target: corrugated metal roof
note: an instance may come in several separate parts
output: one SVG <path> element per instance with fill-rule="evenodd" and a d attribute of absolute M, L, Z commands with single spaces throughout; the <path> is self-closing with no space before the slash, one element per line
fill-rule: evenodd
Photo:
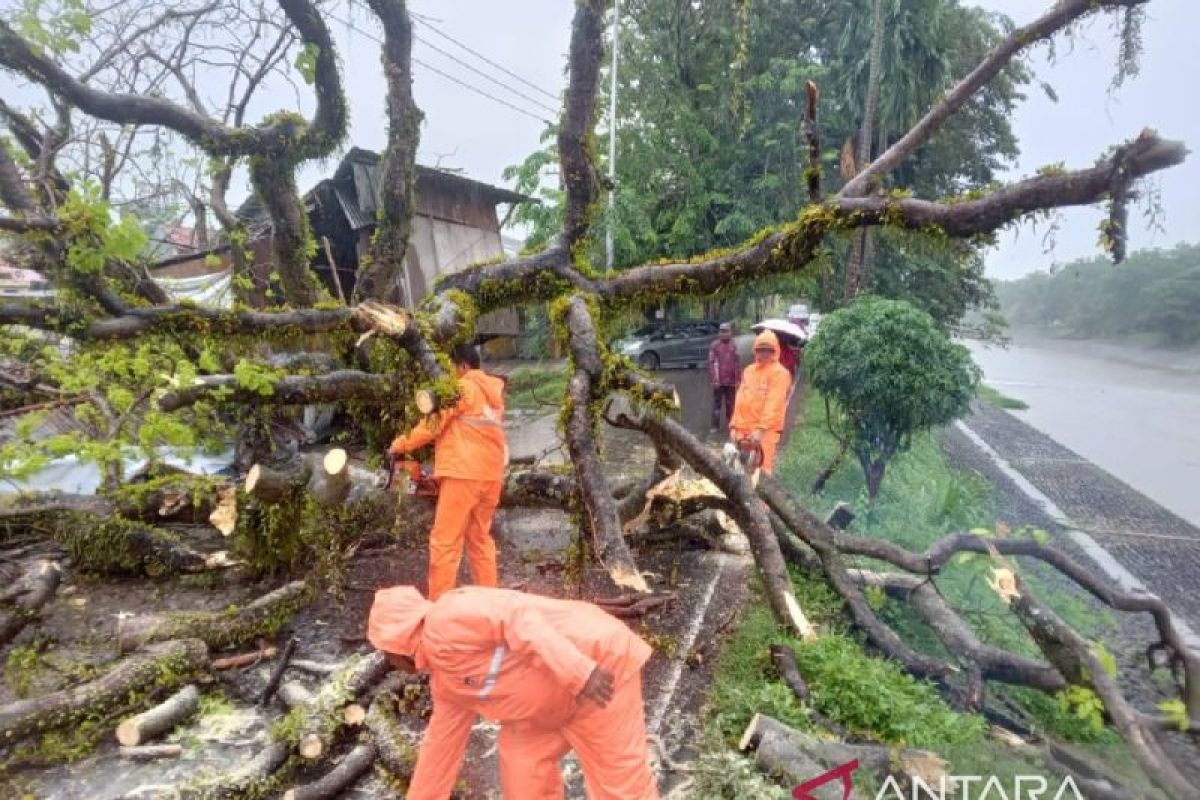
<path fill-rule="evenodd" d="M 361 209 L 357 199 L 346 190 L 334 184 L 333 190 L 339 205 L 345 215 L 351 230 L 358 231 L 374 224 L 374 214 L 365 212 Z"/>

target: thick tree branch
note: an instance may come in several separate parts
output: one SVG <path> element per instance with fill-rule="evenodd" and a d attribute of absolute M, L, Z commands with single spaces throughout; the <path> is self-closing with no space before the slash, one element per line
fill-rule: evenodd
<path fill-rule="evenodd" d="M 202 376 L 195 385 L 167 393 L 157 400 L 159 409 L 165 412 L 175 411 L 205 399 L 259 405 L 306 405 L 347 400 L 379 403 L 394 399 L 404 386 L 393 376 L 380 375 L 352 370 L 338 370 L 325 375 L 315 376 L 284 376 L 273 384 L 269 395 L 242 388 L 234 375 Z"/>
<path fill-rule="evenodd" d="M 369 6 L 379 19 L 384 30 L 384 41 L 381 58 L 387 85 L 388 144 L 381 163 L 381 207 L 383 214 L 372 244 L 372 260 L 360 269 L 354 293 L 355 300 L 369 298 L 411 307 L 416 298 L 409 297 L 403 274 L 405 258 L 411 233 L 415 199 L 416 170 L 415 161 L 422 116 L 413 99 L 411 62 L 412 26 L 404 0 L 368 0 Z"/>
<path fill-rule="evenodd" d="M 1015 30 L 1002 42 L 969 74 L 950 90 L 942 101 L 937 104 L 906 134 L 846 184 L 839 193 L 839 197 L 851 197 L 866 194 L 873 181 L 893 170 L 919 147 L 931 139 L 941 126 L 979 90 L 999 74 L 1017 54 L 1034 44 L 1052 36 L 1080 18 L 1097 11 L 1132 7 L 1145 4 L 1149 0 L 1058 0 L 1050 11 L 1031 24 Z"/>
<path fill-rule="evenodd" d="M 587 235 L 590 225 L 590 215 L 598 195 L 596 167 L 588 148 L 594 133 L 600 66 L 603 54 L 604 14 L 608 4 L 607 0 L 580 0 L 576 5 L 569 56 L 569 77 L 563 116 L 558 135 L 558 145 L 562 174 L 567 196 L 562 236 L 565 247 L 572 248 Z"/>
<path fill-rule="evenodd" d="M 586 302 L 577 295 L 568 301 L 565 320 L 569 335 L 568 342 L 574 367 L 567 389 L 568 416 L 565 428 L 565 436 L 577 478 L 577 483 L 589 516 L 596 556 L 616 585 L 648 593 L 649 586 L 639 571 L 625 540 L 616 502 L 613 498 L 603 472 L 596 440 L 594 410 L 604 372 L 595 328 Z"/>

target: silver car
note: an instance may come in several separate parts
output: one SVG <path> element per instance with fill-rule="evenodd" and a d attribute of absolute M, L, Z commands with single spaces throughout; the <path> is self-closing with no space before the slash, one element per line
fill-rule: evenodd
<path fill-rule="evenodd" d="M 718 336 L 719 322 L 702 320 L 654 323 L 648 324 L 626 337 L 616 341 L 613 346 L 616 351 L 633 359 L 642 367 L 649 370 L 670 367 L 694 367 L 706 364 L 710 345 Z"/>

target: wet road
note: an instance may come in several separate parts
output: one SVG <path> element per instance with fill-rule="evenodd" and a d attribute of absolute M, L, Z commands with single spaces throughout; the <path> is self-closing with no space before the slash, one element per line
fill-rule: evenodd
<path fill-rule="evenodd" d="M 1014 412 L 1018 417 L 1192 523 L 1200 526 L 1200 414 L 1200 358 L 1105 346 L 1040 342 L 1001 350 L 969 343 L 973 355 L 984 371 L 986 383 L 1031 405 L 1028 410 Z"/>

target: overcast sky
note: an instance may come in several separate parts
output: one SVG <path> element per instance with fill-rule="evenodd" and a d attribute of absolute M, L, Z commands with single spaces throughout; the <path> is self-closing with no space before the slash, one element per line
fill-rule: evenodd
<path fill-rule="evenodd" d="M 1151 0 L 1141 74 L 1115 93 L 1108 91 L 1116 60 L 1116 40 L 1107 15 L 1089 24 L 1072 47 L 1060 39 L 1056 64 L 1048 63 L 1046 46 L 1035 48 L 1032 62 L 1039 77 L 1054 86 L 1060 102 L 1052 102 L 1035 84 L 1013 118 L 1023 154 L 1008 179 L 1030 174 L 1040 166 L 1065 160 L 1068 167 L 1089 166 L 1108 146 L 1135 136 L 1145 125 L 1158 129 L 1164 137 L 1185 140 L 1193 154 L 1187 163 L 1160 176 L 1165 233 L 1147 231 L 1137 210 L 1132 214 L 1131 249 L 1200 241 L 1200 94 L 1197 90 L 1195 39 L 1200 31 L 1200 0 Z M 418 158 L 421 163 L 456 168 L 479 180 L 500 184 L 503 167 L 520 161 L 537 146 L 546 119 L 556 118 L 558 102 L 473 57 L 435 32 L 451 36 L 557 98 L 565 83 L 564 71 L 574 4 L 571 0 L 412 0 L 411 7 L 417 19 L 414 70 L 416 99 L 425 115 Z M 385 143 L 384 89 L 379 64 L 378 28 L 368 13 L 343 1 L 328 16 L 345 70 L 345 87 L 351 107 L 350 144 L 380 151 Z M 1052 253 L 1043 253 L 1043 233 L 1027 227 L 1003 233 L 1000 246 L 989 255 L 989 274 L 1004 279 L 1098 252 L 1096 243 L 1102 208 L 1064 210 Z M 1051 5 L 1054 0 L 967 0 L 1010 15 L 1019 25 L 1031 21 Z M 289 90 L 258 97 L 251 118 L 282 107 L 297 107 L 294 93 Z M 434 50 L 435 46 L 468 61 L 493 79 L 515 87 L 527 97 L 518 97 Z M 34 103 L 43 96 L 5 75 L 0 76 L 0 90 Z M 331 164 L 310 163 L 302 170 L 300 184 L 303 190 L 331 172 Z M 436 68 L 519 107 L 520 111 L 497 103 L 436 73 Z M 301 97 L 300 111 L 311 113 L 311 97 Z M 10 13 L 16 0 L 0 0 L 0 9 Z M 223 87 L 210 87 L 214 96 L 223 95 Z M 230 199 L 241 200 L 235 188 Z"/>
<path fill-rule="evenodd" d="M 1145 125 L 1157 128 L 1164 137 L 1184 140 L 1194 153 L 1188 163 L 1160 177 L 1165 233 L 1145 230 L 1139 212 L 1132 213 L 1131 249 L 1200 240 L 1200 97 L 1196 88 L 1195 39 L 1200 31 L 1200 3 L 1195 0 L 1153 0 L 1149 6 L 1141 74 L 1115 93 L 1108 91 L 1116 60 L 1116 41 L 1107 15 L 1090 23 L 1072 47 L 1060 39 L 1056 63 L 1050 63 L 1046 46 L 1036 48 L 1032 62 L 1040 79 L 1052 84 L 1060 100 L 1055 104 L 1034 84 L 1013 119 L 1023 153 L 1010 178 L 1028 175 L 1042 165 L 1063 161 L 1070 167 L 1089 166 L 1108 146 L 1136 135 Z M 428 15 L 432 24 L 534 84 L 557 94 L 565 83 L 564 68 L 573 3 L 566 0 L 522 0 L 518 5 L 491 0 L 417 1 L 411 5 L 417 14 Z M 426 115 L 419 158 L 424 163 L 458 167 L 477 179 L 499 183 L 502 168 L 520 160 L 534 148 L 544 124 L 462 88 L 422 66 L 415 65 L 416 99 Z M 1052 253 L 1044 252 L 1043 233 L 1026 226 L 1003 234 L 1000 247 L 989 255 L 989 274 L 1007 279 L 1082 256 L 1096 255 L 1100 207 L 1063 211 Z M 333 21 L 347 69 L 347 84 L 353 111 L 352 141 L 377 150 L 384 142 L 382 94 L 378 89 L 377 48 L 362 36 Z M 418 26 L 414 57 L 490 91 L 539 116 L 549 113 L 447 60 L 421 40 L 470 58 L 444 39 Z M 978 5 L 1009 14 L 1019 25 L 1031 21 L 1051 5 L 1051 0 L 976 0 Z M 481 69 L 554 107 L 554 101 L 482 63 Z M 354 24 L 367 31 L 375 30 L 359 11 Z"/>

